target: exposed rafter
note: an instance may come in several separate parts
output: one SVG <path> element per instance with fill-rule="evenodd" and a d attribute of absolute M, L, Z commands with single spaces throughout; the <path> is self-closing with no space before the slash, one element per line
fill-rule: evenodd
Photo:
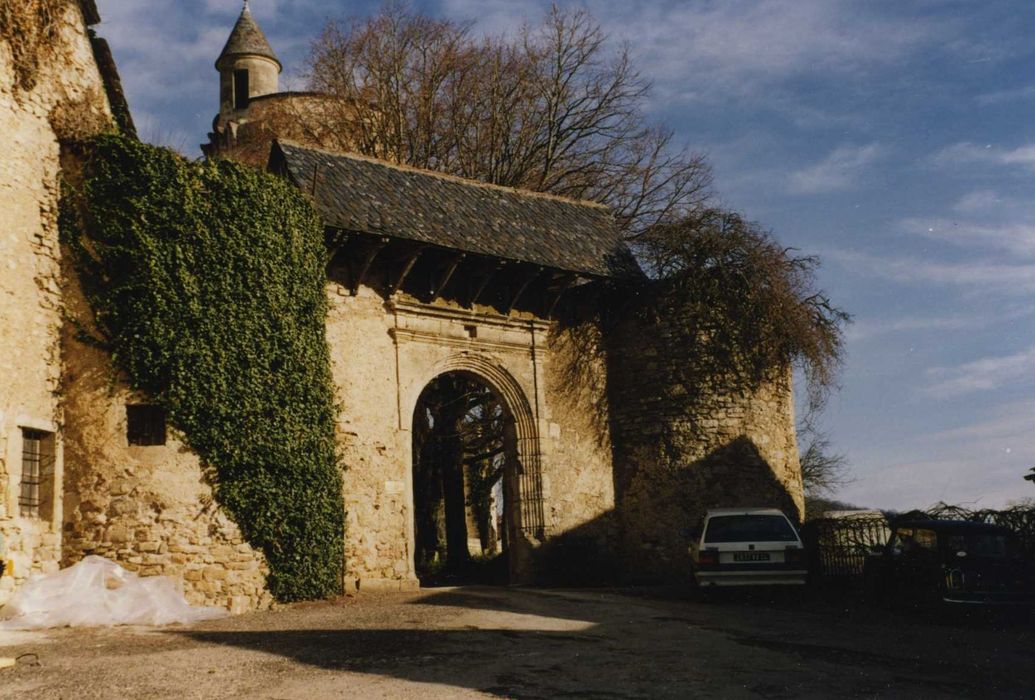
<path fill-rule="evenodd" d="M 386 246 L 389 240 L 388 238 L 383 238 L 373 243 L 367 251 L 359 268 L 357 274 L 353 275 L 350 281 L 350 295 L 355 296 L 358 292 L 358 290 L 378 253 Z"/>
<path fill-rule="evenodd" d="M 469 300 L 467 306 L 472 306 L 476 304 L 491 280 L 499 270 L 507 264 L 507 261 L 501 260 L 489 262 L 486 266 L 486 270 L 476 283 Z"/>
<path fill-rule="evenodd" d="M 554 295 L 545 315 L 547 319 L 550 318 L 565 292 L 577 281 L 579 275 L 573 274 L 566 274 L 563 277 L 560 285 Z"/>
<path fill-rule="evenodd" d="M 394 281 L 389 284 L 388 294 L 394 294 L 402 285 L 426 247 L 427 246 L 415 246 L 410 253 L 406 256 L 401 269 Z"/>
<path fill-rule="evenodd" d="M 449 261 L 443 269 L 442 273 L 437 281 L 433 283 L 432 287 L 430 290 L 432 299 L 437 298 L 445 288 L 451 279 L 460 264 L 466 257 L 464 253 L 456 253 Z"/>
<path fill-rule="evenodd" d="M 339 229 L 328 229 L 325 233 L 326 249 L 327 247 L 326 265 L 330 264 L 336 256 L 350 239 L 350 233 Z"/>
<path fill-rule="evenodd" d="M 534 266 L 531 270 L 524 278 L 512 296 L 504 311 L 508 316 L 524 293 L 533 282 L 541 276 L 543 269 L 541 266 Z"/>

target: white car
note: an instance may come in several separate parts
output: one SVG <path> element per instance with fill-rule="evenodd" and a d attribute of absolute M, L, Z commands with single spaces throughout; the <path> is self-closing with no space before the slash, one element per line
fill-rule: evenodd
<path fill-rule="evenodd" d="M 798 532 L 784 513 L 777 509 L 753 508 L 736 509 L 714 509 L 707 512 L 700 535 L 690 547 L 694 576 L 699 586 L 801 585 L 805 583 L 807 572 L 804 548 Z"/>

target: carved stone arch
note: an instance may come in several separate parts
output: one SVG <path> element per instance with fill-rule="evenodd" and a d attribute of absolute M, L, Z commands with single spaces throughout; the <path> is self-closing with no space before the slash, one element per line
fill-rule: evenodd
<path fill-rule="evenodd" d="M 525 535 L 540 541 L 545 538 L 540 440 L 536 419 L 527 392 L 513 375 L 502 365 L 483 354 L 470 352 L 458 352 L 436 364 L 432 372 L 417 386 L 415 394 L 409 398 L 407 415 L 412 416 L 420 394 L 427 385 L 437 377 L 450 372 L 469 373 L 487 384 L 502 400 L 513 419 L 517 442 L 518 472 L 520 479 L 520 490 L 519 495 L 521 528 Z"/>
<path fill-rule="evenodd" d="M 424 388 L 436 378 L 449 373 L 469 374 L 485 384 L 500 398 L 509 415 L 516 461 L 511 470 L 514 480 L 509 496 L 512 500 L 510 516 L 512 554 L 511 559 L 511 577 L 514 582 L 530 579 L 531 574 L 529 564 L 532 550 L 545 539 L 546 533 L 543 496 L 541 453 L 537 422 L 528 393 L 510 371 L 490 357 L 473 352 L 458 352 L 435 364 L 430 372 L 415 385 L 411 396 L 407 397 L 405 415 L 412 416 Z"/>

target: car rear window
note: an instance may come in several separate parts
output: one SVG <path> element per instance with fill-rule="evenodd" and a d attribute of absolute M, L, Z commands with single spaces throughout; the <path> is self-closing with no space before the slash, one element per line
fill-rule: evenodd
<path fill-rule="evenodd" d="M 728 516 L 712 516 L 708 521 L 704 541 L 710 543 L 763 541 L 768 542 L 792 542 L 798 539 L 796 533 L 785 516 L 775 515 L 732 515 Z"/>

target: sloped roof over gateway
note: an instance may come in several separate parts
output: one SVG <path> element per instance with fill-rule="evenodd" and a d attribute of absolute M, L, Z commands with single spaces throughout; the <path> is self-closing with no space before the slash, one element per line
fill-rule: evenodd
<path fill-rule="evenodd" d="M 460 179 L 446 175 L 395 165 L 357 155 L 330 153 L 281 141 L 274 144 L 270 165 L 272 170 L 286 173 L 296 186 L 311 196 L 326 227 L 410 240 L 451 249 L 599 277 L 629 277 L 641 274 L 607 208 L 599 205 Z"/>

